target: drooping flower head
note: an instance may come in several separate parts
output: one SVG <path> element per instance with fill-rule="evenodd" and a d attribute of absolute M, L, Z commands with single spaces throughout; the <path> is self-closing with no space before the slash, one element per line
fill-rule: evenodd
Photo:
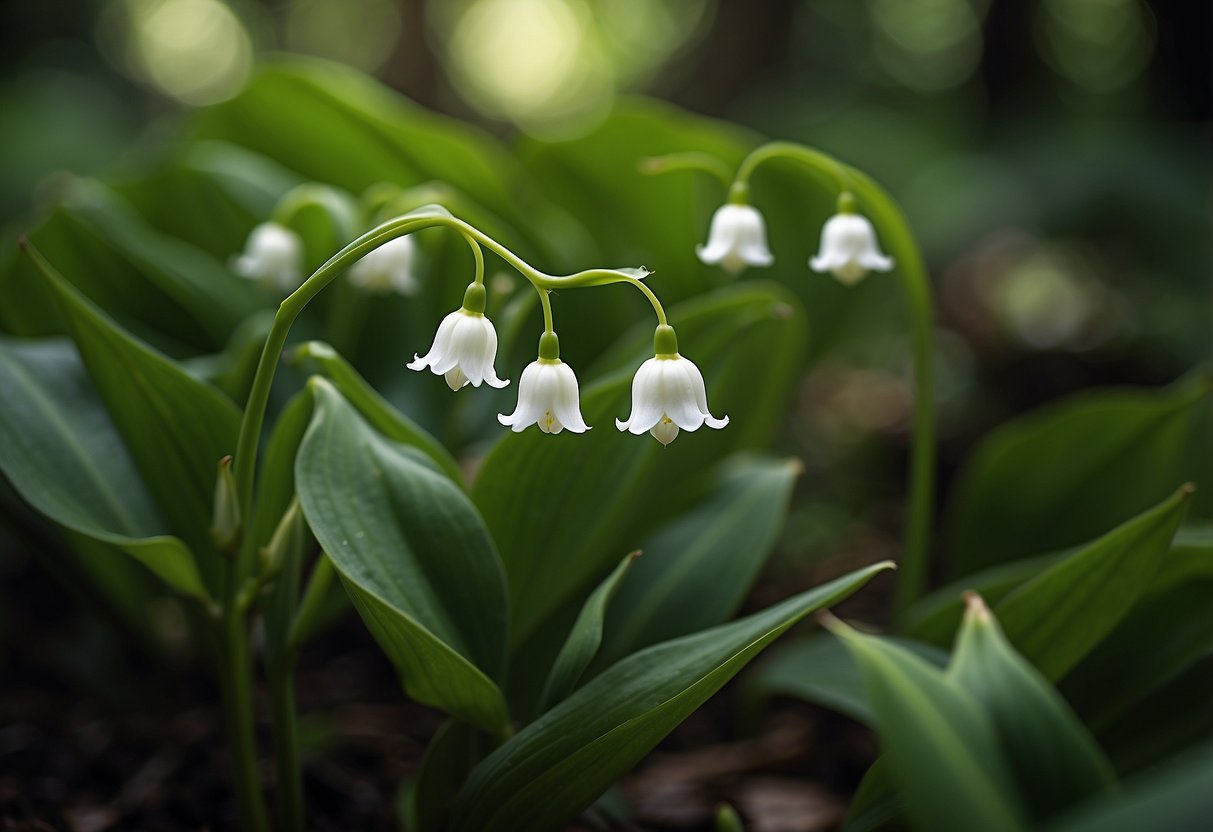
<path fill-rule="evenodd" d="M 750 205 L 729 203 L 719 208 L 715 213 L 711 222 L 707 245 L 696 246 L 697 255 L 704 264 L 719 265 L 732 274 L 737 274 L 748 266 L 766 267 L 772 265 L 774 259 L 768 247 L 764 220 L 760 212 Z"/>
<path fill-rule="evenodd" d="M 349 271 L 348 277 L 351 283 L 372 293 L 385 294 L 393 291 L 406 296 L 415 295 L 420 287 L 415 277 L 416 246 L 412 237 L 405 235 L 388 241 L 364 255 Z"/>
<path fill-rule="evenodd" d="M 486 292 L 482 285 L 473 282 L 467 289 L 462 307 L 446 316 L 439 326 L 431 350 L 423 357 L 415 356 L 415 360 L 407 365 L 410 369 L 420 371 L 430 368 L 434 374 L 445 376 L 448 386 L 453 390 L 458 390 L 470 383 L 477 388 L 483 382 L 495 388 L 505 387 L 510 382 L 498 378 L 493 367 L 498 341 L 494 327 L 484 314 Z"/>
<path fill-rule="evenodd" d="M 819 272 L 830 272 L 842 283 L 849 286 L 857 283 L 871 270 L 886 272 L 893 268 L 894 261 L 880 251 L 873 226 L 864 216 L 854 213 L 853 200 L 848 193 L 839 198 L 840 212 L 829 219 L 823 227 L 819 253 L 809 261 L 810 268 Z"/>
<path fill-rule="evenodd" d="M 681 430 L 695 431 L 705 424 L 718 430 L 728 425 L 729 417 L 713 418 L 708 408 L 704 379 L 698 367 L 678 353 L 673 327 L 662 325 L 657 328 L 655 339 L 655 356 L 644 362 L 635 375 L 632 387 L 632 412 L 627 420 L 616 420 L 617 429 L 639 435 L 648 431 L 663 445 L 671 444 Z"/>
<path fill-rule="evenodd" d="M 243 253 L 233 258 L 230 265 L 235 273 L 245 278 L 256 281 L 269 288 L 289 293 L 299 286 L 303 278 L 304 246 L 299 235 L 287 227 L 274 222 L 265 222 L 257 226 L 251 231 Z"/>
<path fill-rule="evenodd" d="M 548 331 L 540 339 L 539 358 L 525 368 L 520 378 L 518 404 L 511 415 L 498 414 L 499 421 L 515 432 L 519 432 L 536 423 L 542 432 L 555 435 L 566 429 L 579 434 L 589 429 L 580 413 L 578 381 L 571 367 L 560 360 L 557 335 Z"/>

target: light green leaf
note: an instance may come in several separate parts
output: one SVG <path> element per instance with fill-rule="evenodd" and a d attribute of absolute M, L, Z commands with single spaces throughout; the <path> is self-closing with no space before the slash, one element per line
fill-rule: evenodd
<path fill-rule="evenodd" d="M 727 461 L 704 499 L 645 539 L 640 548 L 645 554 L 625 579 L 607 617 L 606 631 L 598 663 L 603 666 L 642 647 L 719 624 L 733 616 L 744 600 L 772 550 L 783 525 L 793 486 L 802 468 L 798 460 L 782 460 L 746 455 Z"/>
<path fill-rule="evenodd" d="M 571 694 L 598 650 L 603 638 L 604 617 L 612 598 L 628 570 L 641 553 L 637 551 L 626 556 L 615 569 L 591 594 L 583 606 L 551 669 L 540 700 L 540 711 L 545 711 Z"/>
<path fill-rule="evenodd" d="M 1101 537 L 1015 589 L 996 606 L 996 611 L 1011 644 L 1051 681 L 1060 678 L 1107 635 L 1141 597 L 1169 551 L 1172 540 L 1184 516 L 1191 488 L 1186 485 L 1165 501 Z"/>
<path fill-rule="evenodd" d="M 524 829 L 538 831 L 556 828 L 590 803 L 734 675 L 764 647 L 807 614 L 845 598 L 891 564 L 886 562 L 861 569 L 738 621 L 647 648 L 614 665 L 509 740 L 475 768 L 457 803 L 453 830 L 489 832 Z"/>
<path fill-rule="evenodd" d="M 871 727 L 874 721 L 860 669 L 850 651 L 843 642 L 829 634 L 817 633 L 779 645 L 756 668 L 745 682 L 746 699 L 753 705 L 770 696 L 791 696 L 832 709 Z M 907 639 L 881 637 L 900 648 L 941 669 L 948 663 L 948 653 L 934 646 Z"/>
<path fill-rule="evenodd" d="M 198 555 L 198 566 L 207 582 L 214 580 L 218 560 L 205 554 L 213 551 L 210 530 L 217 462 L 235 449 L 240 416 L 232 402 L 215 389 L 191 377 L 175 363 L 127 334 L 64 279 L 32 246 L 29 251 L 50 290 L 87 369 L 135 463 L 170 528 Z"/>
<path fill-rule="evenodd" d="M 308 523 L 341 577 L 354 604 L 373 635 L 400 671 L 406 691 L 418 702 L 436 707 L 499 735 L 508 725 L 506 706 L 495 679 L 502 676 L 506 636 L 506 604 L 503 574 L 494 546 L 468 498 L 419 451 L 378 434 L 330 383 L 318 377 L 311 380 L 315 411 L 296 460 L 296 485 Z"/>
<path fill-rule="evenodd" d="M 944 535 L 952 575 L 963 575 L 990 565 L 1078 544 L 1158 503 L 1183 480 L 1184 451 L 1198 403 L 1210 392 L 1207 379 L 1191 377 L 1159 390 L 1104 390 L 1080 393 L 1011 421 L 991 433 L 970 457 L 959 476 L 945 519 Z"/>
<path fill-rule="evenodd" d="M 1011 647 L 994 617 L 978 595 L 969 594 L 967 611 L 947 673 L 948 679 L 969 693 L 990 717 L 1021 793 L 1036 820 L 1049 818 L 1083 800 L 1110 791 L 1115 781 L 1112 768 L 1089 733 L 1057 691 Z"/>
<path fill-rule="evenodd" d="M 140 561 L 178 592 L 206 601 L 207 594 L 190 550 L 180 539 L 171 536 L 117 431 L 86 372 L 73 345 L 62 339 L 28 342 L 0 338 L 0 464 L 0 468 L 19 494 L 33 507 L 57 523 L 92 539 L 114 545 Z"/>
<path fill-rule="evenodd" d="M 563 606 L 577 603 L 614 565 L 619 552 L 638 548 L 648 529 L 684 505 L 712 463 L 737 449 L 766 444 L 778 424 L 796 372 L 804 342 L 803 322 L 785 291 L 761 283 L 731 287 L 671 310 L 670 319 L 678 328 L 681 350 L 703 370 L 713 413 L 730 415 L 728 428 L 684 434 L 666 448 L 648 436 L 635 437 L 615 431 L 613 420 L 628 415 L 632 374 L 651 349 L 652 329 L 629 344 L 610 375 L 583 388 L 582 413 L 595 429 L 584 435 L 548 436 L 535 431 L 504 435 L 486 458 L 473 485 L 472 494 L 501 551 L 510 584 L 513 640 L 520 644 Z M 521 479 L 543 483 L 543 488 L 518 488 Z"/>
<path fill-rule="evenodd" d="M 970 694 L 948 681 L 942 672 L 914 655 L 886 641 L 858 633 L 838 621 L 830 628 L 843 639 L 859 664 L 890 770 L 899 784 L 907 812 L 915 829 L 927 830 L 980 829 L 984 832 L 1025 829 L 1024 816 L 992 721 Z"/>
<path fill-rule="evenodd" d="M 901 810 L 902 802 L 894 784 L 887 757 L 878 757 L 868 769 L 855 793 L 841 828 L 843 832 L 875 832 L 889 828 L 900 829 L 901 825 L 895 823 Z"/>

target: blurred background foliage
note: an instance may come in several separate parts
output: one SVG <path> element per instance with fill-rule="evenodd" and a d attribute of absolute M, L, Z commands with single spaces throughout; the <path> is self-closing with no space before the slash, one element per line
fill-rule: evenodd
<path fill-rule="evenodd" d="M 763 135 L 814 144 L 871 173 L 899 198 L 924 248 L 939 297 L 943 485 L 973 439 L 1010 416 L 1067 392 L 1101 384 L 1169 382 L 1209 356 L 1210 284 L 1209 6 L 1172 0 L 766 0 L 294 0 L 53 0 L 4 4 L 0 128 L 0 213 L 12 237 L 62 195 L 60 172 L 135 175 L 173 133 L 182 109 L 225 102 L 241 91 L 262 58 L 281 51 L 317 55 L 368 72 L 427 108 L 480 124 L 514 146 L 546 196 L 578 215 L 573 161 L 582 175 L 600 161 L 604 179 L 629 166 L 630 138 L 648 129 L 644 108 L 626 99 L 640 92 L 753 129 L 754 134 L 717 135 L 723 156 Z M 801 384 L 782 444 L 808 465 L 782 549 L 791 558 L 844 545 L 862 546 L 897 522 L 910 402 L 899 298 L 875 277 L 852 303 L 804 269 L 796 292 L 808 308 L 815 361 Z M 720 277 L 689 257 L 720 195 L 711 182 L 696 182 L 693 221 L 672 218 L 666 231 L 679 260 L 628 242 L 624 200 L 657 193 L 629 179 L 617 205 L 591 205 L 576 218 L 613 244 L 600 255 L 649 263 L 671 300 Z M 815 247 L 816 214 L 795 171 L 777 166 L 757 177 L 755 197 L 792 210 L 767 210 L 775 255 L 788 266 Z M 572 226 L 505 236 L 552 269 L 585 265 Z M 221 108 L 199 128 L 227 139 L 244 129 L 242 143 L 285 162 L 264 130 Z M 221 256 L 232 241 L 195 228 L 190 240 Z M 317 171 L 281 171 L 283 187 Z M 362 173 L 353 172 L 337 185 L 359 187 Z M 475 437 L 446 434 L 447 441 L 461 446 Z M 361 160 L 332 158 L 333 171 Z M 610 343 L 604 332 L 586 351 Z M 434 299 L 435 311 L 455 296 Z"/>

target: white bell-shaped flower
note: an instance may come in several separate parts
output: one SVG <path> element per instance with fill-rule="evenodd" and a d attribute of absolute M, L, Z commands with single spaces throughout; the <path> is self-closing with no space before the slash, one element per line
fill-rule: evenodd
<path fill-rule="evenodd" d="M 701 372 L 694 363 L 678 354 L 672 328 L 660 325 L 655 338 L 657 355 L 643 363 L 634 377 L 632 388 L 632 412 L 627 420 L 616 420 L 617 429 L 639 435 L 647 431 L 665 446 L 676 438 L 680 430 L 695 431 L 704 424 L 719 430 L 729 423 L 728 417 L 714 418 L 708 408 L 705 383 Z"/>
<path fill-rule="evenodd" d="M 880 252 L 873 226 L 865 217 L 855 213 L 842 212 L 831 217 L 823 227 L 819 253 L 809 261 L 810 268 L 819 272 L 830 272 L 842 283 L 849 286 L 857 283 L 871 270 L 886 272 L 893 268 L 894 260 Z"/>
<path fill-rule="evenodd" d="M 485 294 L 483 286 L 473 283 L 468 287 L 463 307 L 447 315 L 439 326 L 432 347 L 424 357 L 417 357 L 407 365 L 410 369 L 422 371 L 428 368 L 435 374 L 445 376 L 448 386 L 453 390 L 458 390 L 470 383 L 478 388 L 482 382 L 496 388 L 505 387 L 510 382 L 498 378 L 493 367 L 498 343 L 495 328 L 483 313 Z"/>
<path fill-rule="evenodd" d="M 738 204 L 726 204 L 716 211 L 711 222 L 707 244 L 696 247 L 698 258 L 705 264 L 714 265 L 718 264 L 732 274 L 738 273 L 748 266 L 766 267 L 772 265 L 774 259 L 768 247 L 764 220 L 760 212 L 750 205 Z"/>
<path fill-rule="evenodd" d="M 303 241 L 294 231 L 278 223 L 268 222 L 257 225 L 251 232 L 243 253 L 233 258 L 230 264 L 234 272 L 242 277 L 256 281 L 267 287 L 284 292 L 292 291 L 302 283 L 304 252 Z"/>
<path fill-rule="evenodd" d="M 416 262 L 416 246 L 412 236 L 402 236 L 388 241 L 364 255 L 349 271 L 348 277 L 351 283 L 369 292 L 380 294 L 395 292 L 407 296 L 415 295 L 420 288 L 414 273 Z"/>
<path fill-rule="evenodd" d="M 520 378 L 518 404 L 511 415 L 499 414 L 499 422 L 511 428 L 512 432 L 519 432 L 536 423 L 543 433 L 557 434 L 566 429 L 575 433 L 582 433 L 589 429 L 580 413 L 578 382 L 572 369 L 558 358 L 541 358 L 526 367 Z"/>

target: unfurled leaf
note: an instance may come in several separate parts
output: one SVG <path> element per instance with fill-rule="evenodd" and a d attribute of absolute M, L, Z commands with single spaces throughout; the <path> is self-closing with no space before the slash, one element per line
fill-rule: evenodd
<path fill-rule="evenodd" d="M 978 595 L 970 594 L 966 614 L 947 673 L 948 679 L 969 693 L 990 717 L 1020 792 L 1034 817 L 1042 820 L 1095 795 L 1109 792 L 1115 780 L 1112 768 L 1090 734 L 1055 689 L 1010 646 L 992 614 Z"/>
<path fill-rule="evenodd" d="M 24 341 L 4 338 L 0 342 L 0 469 L 27 503 L 52 520 L 87 537 L 116 546 L 137 559 L 177 591 L 204 600 L 208 597 L 192 553 L 180 539 L 172 536 L 72 344 L 63 339 Z"/>
<path fill-rule="evenodd" d="M 606 631 L 598 664 L 604 665 L 648 645 L 710 627 L 728 620 L 742 604 L 771 552 L 783 526 L 790 496 L 801 466 L 798 460 L 781 460 L 747 455 L 727 461 L 705 496 L 693 508 L 664 525 L 639 545 L 644 554 L 621 584 L 618 597 L 608 613 Z"/>
<path fill-rule="evenodd" d="M 1102 536 L 1015 589 L 996 606 L 996 612 L 1012 645 L 1051 681 L 1060 678 L 1108 634 L 1140 598 L 1167 555 L 1172 540 L 1183 518 L 1191 488 L 1186 485 L 1164 502 Z"/>
<path fill-rule="evenodd" d="M 888 766 L 899 786 L 906 810 L 916 830 L 979 829 L 983 832 L 1025 830 L 1024 811 L 1015 790 L 1008 762 L 1000 746 L 994 723 L 974 697 L 948 680 L 944 673 L 896 645 L 858 632 L 838 622 L 830 628 L 842 638 L 860 666 Z"/>
<path fill-rule="evenodd" d="M 362 619 L 401 673 L 406 692 L 419 702 L 439 708 L 494 733 L 501 734 L 508 724 L 505 702 L 495 680 L 503 674 L 506 637 L 506 600 L 502 571 L 494 546 L 468 497 L 420 451 L 379 434 L 328 382 L 316 377 L 310 383 L 316 409 L 296 460 L 296 485 L 308 523 L 334 565 Z"/>
<path fill-rule="evenodd" d="M 193 378 L 172 361 L 129 335 L 83 296 L 31 247 L 28 253 L 38 267 L 90 375 L 141 476 L 171 529 L 199 556 L 198 567 L 208 581 L 214 580 L 218 562 L 202 553 L 213 551 L 210 530 L 217 462 L 235 450 L 240 414 L 235 405 L 217 390 Z"/>
<path fill-rule="evenodd" d="M 1160 390 L 1105 390 L 1081 393 L 1018 418 L 993 431 L 975 451 L 960 474 L 946 516 L 944 535 L 952 575 L 963 575 L 994 564 L 1072 546 L 1087 540 L 1159 502 L 1183 480 L 1184 452 L 1198 403 L 1209 394 L 1209 382 L 1194 376 Z"/>
<path fill-rule="evenodd" d="M 590 595 L 578 616 L 551 669 L 540 700 L 540 711 L 545 711 L 568 696 L 576 687 L 586 669 L 597 653 L 603 637 L 604 618 L 612 598 L 628 570 L 639 555 L 639 551 L 627 555 L 616 568 Z"/>
<path fill-rule="evenodd" d="M 524 828 L 536 832 L 556 828 L 589 804 L 745 665 L 753 656 L 804 616 L 844 598 L 892 564 L 882 563 L 862 569 L 738 621 L 647 648 L 615 664 L 513 737 L 476 767 L 459 798 L 452 828 L 464 832 L 502 832 Z"/>

